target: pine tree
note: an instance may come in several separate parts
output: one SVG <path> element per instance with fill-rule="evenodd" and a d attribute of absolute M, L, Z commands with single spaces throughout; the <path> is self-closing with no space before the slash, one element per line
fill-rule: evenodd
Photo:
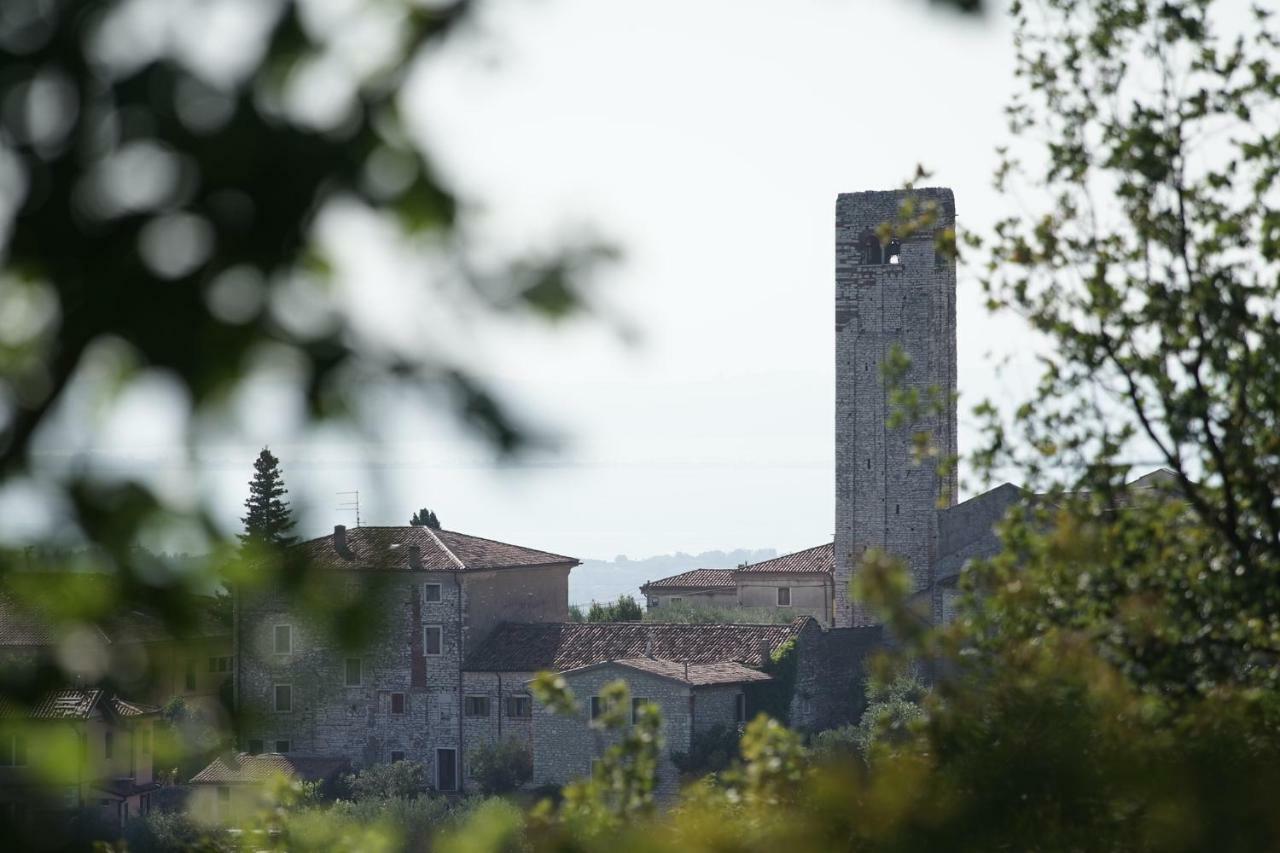
<path fill-rule="evenodd" d="M 426 508 L 421 508 L 412 515 L 410 524 L 413 526 L 425 526 L 432 529 L 440 529 L 440 523 L 436 514 L 432 511 Z"/>
<path fill-rule="evenodd" d="M 240 537 L 242 543 L 283 547 L 293 544 L 297 539 L 289 533 L 295 524 L 289 504 L 281 499 L 287 493 L 279 467 L 279 460 L 264 447 L 254 464 L 255 472 L 250 484 L 250 494 L 245 503 L 247 514 L 241 519 L 246 529 Z"/>

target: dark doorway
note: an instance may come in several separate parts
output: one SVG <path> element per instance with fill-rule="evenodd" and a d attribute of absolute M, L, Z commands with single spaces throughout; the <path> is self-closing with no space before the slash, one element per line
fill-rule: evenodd
<path fill-rule="evenodd" d="M 456 791 L 458 787 L 456 750 L 441 748 L 436 750 L 437 791 Z"/>

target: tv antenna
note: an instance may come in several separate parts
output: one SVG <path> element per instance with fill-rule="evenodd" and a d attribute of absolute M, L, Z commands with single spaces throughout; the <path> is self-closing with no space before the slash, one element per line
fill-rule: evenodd
<path fill-rule="evenodd" d="M 350 511 L 355 513 L 355 525 L 358 529 L 361 525 L 359 495 L 359 490 L 336 492 L 340 502 L 335 508 L 338 511 Z"/>

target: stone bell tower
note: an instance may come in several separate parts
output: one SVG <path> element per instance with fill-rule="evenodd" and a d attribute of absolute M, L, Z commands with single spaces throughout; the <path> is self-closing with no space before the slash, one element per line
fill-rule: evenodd
<path fill-rule="evenodd" d="M 937 232 L 954 227 L 955 209 L 952 191 L 944 188 L 839 194 L 836 209 L 836 433 L 835 626 L 842 627 L 875 624 L 875 615 L 850 601 L 848 585 L 863 551 L 875 546 L 907 562 L 915 591 L 931 587 L 937 554 L 938 509 L 955 504 L 956 473 L 941 477 L 931 459 L 917 463 L 913 457 L 913 435 L 927 431 L 942 458 L 954 455 L 957 447 L 956 405 L 949 401 L 939 414 L 927 412 L 921 420 L 891 429 L 888 424 L 892 409 L 881 368 L 896 344 L 911 360 L 901 386 L 918 389 L 924 401 L 932 388 L 953 402 L 956 385 L 956 274 L 953 260 L 934 251 Z M 930 201 L 937 206 L 937 220 L 927 229 L 881 244 L 876 227 L 897 220 L 901 202 L 910 195 L 917 213 Z"/>

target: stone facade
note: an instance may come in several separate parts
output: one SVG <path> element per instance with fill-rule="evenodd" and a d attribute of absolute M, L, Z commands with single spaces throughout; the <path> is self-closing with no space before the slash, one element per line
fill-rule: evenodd
<path fill-rule="evenodd" d="M 560 622 L 567 618 L 567 579 L 573 560 L 532 566 L 438 571 L 425 564 L 416 569 L 396 565 L 405 555 L 379 557 L 368 549 L 351 569 L 321 565 L 326 590 L 335 601 L 372 595 L 379 616 L 377 635 L 359 650 L 341 648 L 330 631 L 290 604 L 291 597 L 281 592 L 239 596 L 237 606 L 237 689 L 243 718 L 241 747 L 246 750 L 347 758 L 355 768 L 400 758 L 424 763 L 434 786 L 451 791 L 464 785 L 465 755 L 479 741 L 489 741 L 498 734 L 493 715 L 498 713 L 507 733 L 528 729 L 527 721 L 505 719 L 505 697 L 524 693 L 525 672 L 505 680 L 501 695 L 489 673 L 464 679 L 463 661 L 470 645 L 481 643 L 501 621 Z M 465 696 L 472 692 L 492 697 L 489 721 L 465 717 Z M 341 534 L 355 539 L 359 531 Z"/>
<path fill-rule="evenodd" d="M 833 605 L 832 578 L 828 575 L 775 575 L 760 573 L 740 574 L 737 580 L 737 605 L 744 608 L 784 611 L 797 617 L 811 616 L 825 626 L 830 625 Z"/>
<path fill-rule="evenodd" d="M 928 432 L 941 457 L 953 456 L 957 447 L 956 409 L 952 397 L 956 387 L 955 263 L 935 253 L 935 234 L 954 225 L 955 209 L 952 193 L 946 189 L 921 189 L 909 193 L 918 205 L 936 202 L 939 216 L 932 229 L 883 246 L 875 235 L 878 226 L 896 220 L 907 191 L 841 193 L 836 206 L 836 463 L 835 624 L 841 627 L 874 624 L 875 616 L 852 603 L 847 587 L 862 552 L 874 546 L 906 561 L 916 590 L 931 588 L 938 551 L 938 509 L 955 501 L 956 475 L 940 476 L 933 462 L 917 463 L 913 457 L 913 433 Z M 905 352 L 912 362 L 901 383 L 926 398 L 930 391 L 948 396 L 941 414 L 927 414 L 920 422 L 890 429 L 891 406 L 882 371 L 895 346 Z"/>
<path fill-rule="evenodd" d="M 654 795 L 662 799 L 671 799 L 679 790 L 679 772 L 671 758 L 673 753 L 688 753 L 695 734 L 719 725 L 738 725 L 740 708 L 749 716 L 753 710 L 740 704 L 746 697 L 740 684 L 695 685 L 633 669 L 621 663 L 611 662 L 565 673 L 564 678 L 580 704 L 580 712 L 572 716 L 559 715 L 539 703 L 534 708 L 533 749 L 536 785 L 561 785 L 591 775 L 593 763 L 622 738 L 623 732 L 597 729 L 591 725 L 591 698 L 600 694 L 605 685 L 620 679 L 627 682 L 633 700 L 641 699 L 658 704 L 662 714 L 662 749 Z"/>

